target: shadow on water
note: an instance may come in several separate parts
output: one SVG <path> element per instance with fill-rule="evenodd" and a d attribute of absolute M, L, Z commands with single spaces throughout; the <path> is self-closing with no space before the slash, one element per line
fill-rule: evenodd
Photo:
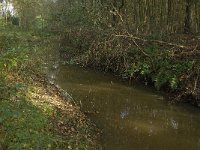
<path fill-rule="evenodd" d="M 55 75 L 56 83 L 71 94 L 74 99 L 80 102 L 84 111 L 95 112 L 100 112 L 98 113 L 92 113 L 88 116 L 97 124 L 99 128 L 103 129 L 102 142 L 104 149 L 109 150 L 187 150 L 195 150 L 200 149 L 200 130 L 199 126 L 200 122 L 200 111 L 195 108 L 183 105 L 169 105 L 160 95 L 149 89 L 136 86 L 130 86 L 127 84 L 110 75 L 104 75 L 100 73 L 78 67 L 66 65 L 60 65 Z"/>

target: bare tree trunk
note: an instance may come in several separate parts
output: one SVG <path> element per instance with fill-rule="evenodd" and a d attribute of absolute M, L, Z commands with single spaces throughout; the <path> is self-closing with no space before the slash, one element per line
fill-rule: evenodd
<path fill-rule="evenodd" d="M 189 33 L 191 30 L 191 0 L 186 0 L 186 7 L 185 14 L 184 29 L 184 33 Z"/>

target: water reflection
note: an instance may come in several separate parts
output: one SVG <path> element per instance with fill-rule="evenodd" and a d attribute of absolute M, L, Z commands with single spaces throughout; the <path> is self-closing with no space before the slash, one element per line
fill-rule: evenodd
<path fill-rule="evenodd" d="M 121 111 L 120 113 L 120 117 L 123 119 L 129 115 L 130 107 L 126 107 L 126 109 Z"/>
<path fill-rule="evenodd" d="M 98 73 L 80 68 L 71 66 L 65 66 L 61 65 L 56 76 L 56 83 L 60 85 L 64 89 L 65 89 L 71 94 L 74 99 L 80 101 L 84 111 L 94 112 L 98 111 L 98 114 L 92 113 L 90 114 L 90 118 L 104 131 L 102 140 L 105 150 L 130 150 L 134 149 L 139 150 L 195 150 L 200 149 L 200 130 L 199 126 L 200 120 L 200 111 L 194 108 L 185 106 L 170 106 L 164 101 L 162 96 L 160 96 L 153 92 L 143 88 L 137 87 L 133 88 L 113 77 L 109 75 L 102 75 Z"/>
<path fill-rule="evenodd" d="M 172 118 L 170 120 L 172 128 L 177 129 L 178 129 L 178 122 L 176 121 Z"/>

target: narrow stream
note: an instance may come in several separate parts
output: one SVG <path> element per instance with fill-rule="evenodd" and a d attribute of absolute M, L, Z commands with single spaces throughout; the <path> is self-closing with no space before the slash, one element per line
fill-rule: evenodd
<path fill-rule="evenodd" d="M 200 110 L 191 106 L 185 105 L 169 105 L 163 97 L 150 89 L 138 86 L 129 86 L 127 83 L 123 82 L 109 74 L 105 75 L 101 73 L 79 67 L 66 65 L 60 65 L 55 76 L 55 81 L 58 85 L 69 93 L 77 102 L 81 104 L 84 111 L 90 112 L 89 116 L 92 121 L 96 123 L 99 128 L 103 130 L 102 141 L 103 148 L 106 150 L 196 150 L 200 149 Z M 97 113 L 91 113 L 93 112 L 99 112 Z"/>

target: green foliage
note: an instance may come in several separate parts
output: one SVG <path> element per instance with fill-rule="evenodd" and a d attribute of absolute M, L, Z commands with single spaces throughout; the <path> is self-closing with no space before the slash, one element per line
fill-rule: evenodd
<path fill-rule="evenodd" d="M 40 15 L 36 17 L 35 22 L 34 20 L 35 27 L 37 30 L 40 29 L 45 29 L 43 28 L 47 26 L 47 22 L 43 19 L 41 15 Z"/>
<path fill-rule="evenodd" d="M 4 31 L 3 33 L 0 33 L 0 50 L 1 48 L 0 57 L 0 71 L 1 69 L 0 76 L 0 95 L 1 93 L 2 97 L 6 97 L 9 98 L 10 92 L 11 90 L 8 84 L 7 82 L 6 84 L 6 79 L 9 73 L 9 72 L 14 71 L 18 68 L 24 63 L 27 58 L 27 49 L 21 48 L 20 45 L 23 44 L 24 46 L 24 43 L 20 39 L 20 37 L 14 32 L 7 32 L 7 35 Z M 22 42 L 21 44 L 20 41 Z"/>
<path fill-rule="evenodd" d="M 168 86 L 173 90 L 177 89 L 178 85 L 183 81 L 182 79 L 184 75 L 185 75 L 190 71 L 191 71 L 195 63 L 194 61 L 180 60 L 175 60 L 171 58 L 169 52 L 167 51 L 161 51 L 157 48 L 153 46 L 151 47 L 143 50 L 137 49 L 131 49 L 129 52 L 129 56 L 133 58 L 134 60 L 128 69 L 125 71 L 124 76 L 127 77 L 141 76 L 154 82 L 155 88 L 159 90 L 160 88 L 164 86 Z"/>
<path fill-rule="evenodd" d="M 91 24 L 91 20 L 87 14 L 88 14 L 85 7 L 86 7 L 84 3 L 80 0 L 75 1 L 71 1 L 70 3 L 64 0 L 58 0 L 56 5 L 53 4 L 52 9 L 49 15 L 49 24 L 50 26 L 55 23 L 57 25 L 59 25 L 59 28 L 64 28 L 67 26 L 75 26 L 79 25 L 84 26 L 90 26 Z M 70 6 L 68 5 L 72 5 L 72 7 L 67 7 L 65 6 Z"/>
<path fill-rule="evenodd" d="M 4 73 L 20 67 L 28 60 L 29 55 L 30 47 L 28 49 L 28 45 L 27 40 L 28 36 L 21 35 L 11 31 L 12 32 L 7 32 L 7 35 L 4 33 L 0 35 L 0 46 L 2 50 L 0 54 L 0 69 L 5 72 Z"/>
<path fill-rule="evenodd" d="M 8 51 L 3 54 L 1 58 L 0 56 L 0 68 L 5 71 L 10 71 L 17 68 L 19 66 L 23 64 L 26 59 L 27 61 L 28 56 L 22 49 L 20 52 L 20 49 L 12 49 Z"/>
<path fill-rule="evenodd" d="M 147 63 L 137 62 L 139 63 L 133 63 L 131 67 L 130 67 L 126 70 L 126 74 L 123 75 L 126 76 L 124 75 L 128 76 L 126 75 L 130 76 L 129 75 L 132 77 L 137 74 L 140 74 L 144 76 L 150 74 L 152 70 L 151 69 L 150 65 Z"/>
<path fill-rule="evenodd" d="M 12 18 L 12 25 L 20 26 L 19 25 L 19 18 L 14 16 Z"/>
<path fill-rule="evenodd" d="M 18 38 L 17 34 L 13 33 L 1 33 L 0 36 L 0 49 L 1 49 L 0 53 L 5 50 L 8 49 L 12 48 L 14 45 L 16 47 L 18 45 L 19 41 L 19 36 Z"/>
<path fill-rule="evenodd" d="M 152 79 L 154 82 L 155 80 L 155 86 L 158 90 L 159 89 L 164 85 L 168 85 L 173 90 L 175 90 L 182 81 L 181 77 L 185 75 L 190 71 L 191 71 L 195 63 L 194 61 L 190 61 L 174 60 L 170 60 L 170 59 L 168 60 L 160 61 L 159 64 L 157 71 L 153 74 Z"/>

